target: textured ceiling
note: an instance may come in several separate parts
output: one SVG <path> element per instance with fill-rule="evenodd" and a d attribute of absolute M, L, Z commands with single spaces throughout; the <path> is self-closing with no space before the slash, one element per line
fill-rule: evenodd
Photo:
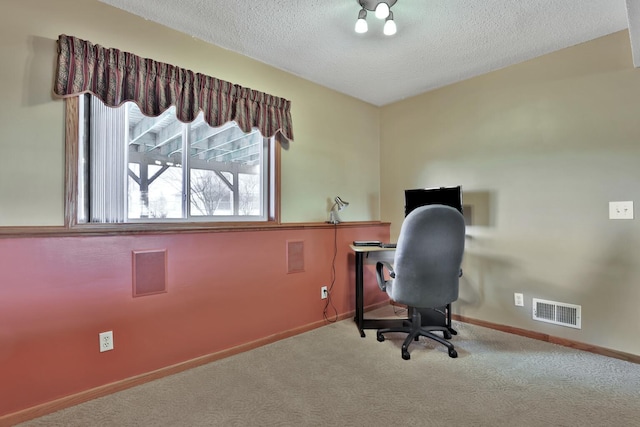
<path fill-rule="evenodd" d="M 497 69 L 629 28 L 626 3 L 634 4 L 635 0 L 399 0 L 392 9 L 398 29 L 397 35 L 389 37 L 382 35 L 383 22 L 368 13 L 369 32 L 357 35 L 353 28 L 360 8 L 356 0 L 99 0 L 105 3 L 224 48 L 244 55 L 375 105 L 380 106 Z"/>

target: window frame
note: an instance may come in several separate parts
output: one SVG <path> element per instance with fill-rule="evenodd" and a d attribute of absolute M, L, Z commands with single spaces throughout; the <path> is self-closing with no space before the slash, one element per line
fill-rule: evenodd
<path fill-rule="evenodd" d="M 78 186 L 80 153 L 80 137 L 79 128 L 80 122 L 79 107 L 81 95 L 65 98 L 65 188 L 64 219 L 66 228 L 74 228 L 80 230 L 111 230 L 115 231 L 128 230 L 164 230 L 168 231 L 184 229 L 188 230 L 199 229 L 244 229 L 269 228 L 280 224 L 280 198 L 281 182 L 280 178 L 281 162 L 281 143 L 278 137 L 274 137 L 272 153 L 273 158 L 269 159 L 267 175 L 269 180 L 266 208 L 267 210 L 266 221 L 255 220 L 249 221 L 236 220 L 230 221 L 210 221 L 205 218 L 194 220 L 190 218 L 167 221 L 156 220 L 145 222 L 137 220 L 129 222 L 115 223 L 78 222 L 78 212 L 79 190 Z"/>

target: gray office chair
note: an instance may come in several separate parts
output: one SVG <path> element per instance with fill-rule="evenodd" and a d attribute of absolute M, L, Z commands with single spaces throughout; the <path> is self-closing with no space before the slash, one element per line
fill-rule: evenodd
<path fill-rule="evenodd" d="M 449 206 L 434 204 L 417 208 L 409 213 L 402 224 L 393 265 L 383 261 L 376 263 L 376 275 L 380 289 L 386 292 L 392 300 L 408 306 L 410 317 L 402 327 L 382 329 L 377 331 L 377 338 L 381 343 L 385 339 L 383 334 L 390 332 L 402 332 L 408 334 L 402 346 L 402 358 L 406 360 L 410 359 L 408 347 L 412 340 L 418 340 L 419 336 L 430 338 L 446 346 L 450 357 L 457 358 L 457 353 L 453 345 L 448 340 L 453 332 L 450 323 L 450 304 L 458 298 L 459 278 L 462 274 L 461 266 L 465 241 L 465 225 L 463 215 L 456 209 Z M 433 333 L 433 331 L 442 331 L 443 338 Z M 385 279 L 385 269 L 388 270 L 389 279 Z"/>

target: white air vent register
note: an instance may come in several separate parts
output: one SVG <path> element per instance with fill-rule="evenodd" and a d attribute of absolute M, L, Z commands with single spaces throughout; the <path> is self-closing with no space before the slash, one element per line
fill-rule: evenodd
<path fill-rule="evenodd" d="M 535 320 L 580 329 L 581 329 L 581 306 L 533 298 L 532 302 L 533 316 L 534 321 Z"/>

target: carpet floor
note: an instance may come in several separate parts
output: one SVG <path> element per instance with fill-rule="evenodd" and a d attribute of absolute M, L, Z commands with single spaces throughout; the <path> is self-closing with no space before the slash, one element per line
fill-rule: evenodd
<path fill-rule="evenodd" d="M 377 342 L 374 330 L 367 331 L 367 338 L 361 338 L 353 321 L 345 320 L 318 329 L 174 375 L 91 401 L 21 424 L 25 427 L 54 426 L 444 426 L 640 426 L 640 365 L 464 323 L 453 322 L 458 334 L 452 338 L 459 358 L 451 359 L 444 347 L 424 338 L 410 346 L 411 360 L 401 359 L 402 334 L 393 334 L 383 343 Z"/>

